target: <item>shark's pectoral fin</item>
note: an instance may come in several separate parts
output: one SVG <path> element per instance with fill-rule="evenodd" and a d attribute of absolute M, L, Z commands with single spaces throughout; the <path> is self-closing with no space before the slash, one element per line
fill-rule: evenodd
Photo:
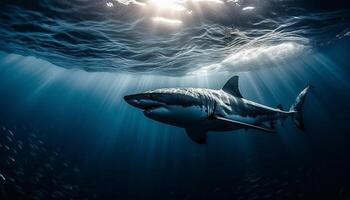
<path fill-rule="evenodd" d="M 225 122 L 230 123 L 241 126 L 244 128 L 249 128 L 263 131 L 271 133 L 273 133 L 276 131 L 274 130 L 262 125 L 262 126 L 255 125 L 251 124 L 238 121 L 229 119 L 224 117 L 214 115 L 213 118 L 217 120 L 220 120 Z"/>
<path fill-rule="evenodd" d="M 276 106 L 277 108 L 283 111 L 284 111 L 284 109 L 282 105 L 283 104 L 280 104 Z"/>
<path fill-rule="evenodd" d="M 189 127 L 191 128 L 186 128 L 186 132 L 190 139 L 195 142 L 199 144 L 206 144 L 207 142 L 207 131 L 202 129 L 198 127 Z"/>

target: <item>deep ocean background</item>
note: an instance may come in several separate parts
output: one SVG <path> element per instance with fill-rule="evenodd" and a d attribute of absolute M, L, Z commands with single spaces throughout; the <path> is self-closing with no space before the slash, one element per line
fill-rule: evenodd
<path fill-rule="evenodd" d="M 32 53 L 23 56 L 26 45 L 11 48 L 11 44 L 1 47 L 0 64 L 0 199 L 206 199 L 350 199 L 350 130 L 349 125 L 350 103 L 350 64 L 349 59 L 350 39 L 344 35 L 320 47 L 308 46 L 311 50 L 291 59 L 273 64 L 277 66 L 245 71 L 234 71 L 226 70 L 193 75 L 185 75 L 189 68 L 176 68 L 169 70 L 163 65 L 161 73 L 154 73 L 157 68 L 147 71 L 138 69 L 115 71 L 71 69 L 44 60 L 45 56 L 37 57 Z M 128 105 L 122 97 L 128 94 L 151 89 L 166 87 L 203 87 L 220 89 L 232 75 L 240 75 L 240 90 L 245 98 L 270 106 L 281 104 L 287 109 L 307 83 L 313 86 L 306 100 L 304 114 L 306 129 L 303 133 L 288 119 L 284 126 L 277 125 L 278 134 L 272 135 L 253 130 L 224 133 L 209 132 L 207 145 L 198 145 L 188 139 L 183 129 L 170 126 L 146 119 L 140 111 Z M 176 75 L 171 76 L 172 71 L 177 71 Z"/>

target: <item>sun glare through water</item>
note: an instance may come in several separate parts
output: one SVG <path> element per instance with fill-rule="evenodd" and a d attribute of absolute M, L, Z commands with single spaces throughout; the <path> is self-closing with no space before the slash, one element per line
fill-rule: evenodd
<path fill-rule="evenodd" d="M 153 22 L 163 23 L 177 25 L 181 25 L 182 23 L 182 21 L 181 20 L 171 19 L 160 17 L 154 17 L 152 18 Z"/>
<path fill-rule="evenodd" d="M 183 1 L 173 0 L 149 0 L 148 3 L 151 6 L 153 6 L 157 8 L 158 9 L 164 10 L 179 11 L 185 11 L 186 9 L 187 8 L 183 5 Z"/>
<path fill-rule="evenodd" d="M 204 4 L 208 6 L 213 7 L 216 5 L 222 5 L 226 3 L 222 0 L 149 0 L 145 1 L 129 0 L 113 0 L 125 6 L 134 5 L 142 7 L 148 10 L 152 13 L 152 22 L 159 22 L 165 24 L 172 25 L 176 24 L 177 25 L 183 24 L 183 15 L 192 15 L 194 6 L 196 9 L 200 8 L 200 4 Z M 108 7 L 112 7 L 114 3 L 110 2 L 106 2 Z M 235 0 L 231 2 L 237 3 L 239 0 Z M 226 1 L 229 2 L 231 1 Z"/>

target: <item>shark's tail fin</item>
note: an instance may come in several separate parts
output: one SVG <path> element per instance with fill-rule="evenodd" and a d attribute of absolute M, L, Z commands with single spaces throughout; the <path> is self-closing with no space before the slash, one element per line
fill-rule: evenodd
<path fill-rule="evenodd" d="M 309 85 L 298 95 L 293 105 L 291 106 L 289 111 L 294 113 L 293 116 L 293 120 L 295 124 L 299 129 L 303 130 L 305 129 L 304 125 L 303 116 L 303 106 L 305 99 L 306 96 L 310 88 L 310 85 Z"/>

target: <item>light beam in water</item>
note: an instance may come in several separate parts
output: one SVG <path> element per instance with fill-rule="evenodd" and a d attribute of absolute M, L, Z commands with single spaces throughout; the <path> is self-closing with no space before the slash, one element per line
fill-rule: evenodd
<path fill-rule="evenodd" d="M 184 22 L 180 21 L 182 20 L 172 19 L 161 17 L 154 17 L 152 18 L 153 22 L 165 24 L 174 25 L 180 25 Z"/>

